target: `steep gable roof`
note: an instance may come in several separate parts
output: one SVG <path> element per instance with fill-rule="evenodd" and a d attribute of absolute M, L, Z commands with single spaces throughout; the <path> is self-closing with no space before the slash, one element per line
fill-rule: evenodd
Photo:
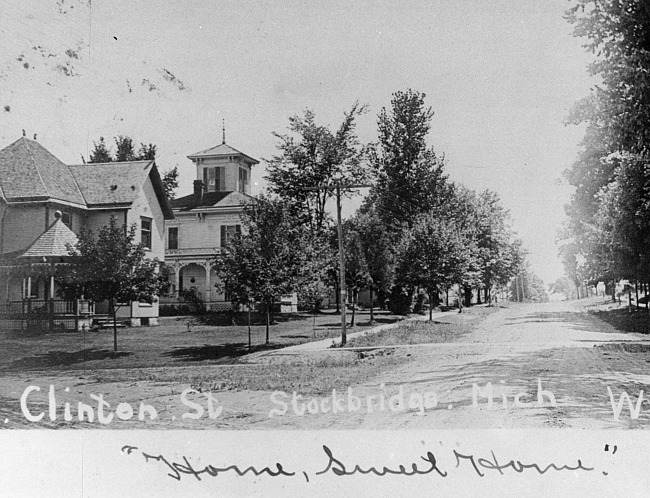
<path fill-rule="evenodd" d="M 20 258 L 37 257 L 63 257 L 69 255 L 67 244 L 74 246 L 78 240 L 77 235 L 65 225 L 59 217 L 50 227 L 33 242 L 23 254 L 19 256 Z"/>
<path fill-rule="evenodd" d="M 187 156 L 191 160 L 203 158 L 216 158 L 230 156 L 240 156 L 246 159 L 250 164 L 259 164 L 259 162 L 251 157 L 224 143 L 223 143 L 216 146 L 203 150 L 191 155 Z"/>
<path fill-rule="evenodd" d="M 93 163 L 82 165 L 73 165 L 69 167 L 82 193 L 87 205 L 92 208 L 104 205 L 131 204 L 137 197 L 143 184 L 151 169 L 154 161 L 144 161 L 100 163 Z"/>
<path fill-rule="evenodd" d="M 80 191 L 68 167 L 36 141 L 21 137 L 20 139 L 0 151 L 0 186 L 7 202 L 35 200 L 58 200 L 83 205 L 84 201 Z"/>
<path fill-rule="evenodd" d="M 130 205 L 136 200 L 147 178 L 150 177 L 165 219 L 173 218 L 171 207 L 164 191 L 162 181 L 153 160 L 144 160 L 144 161 L 93 163 L 81 165 L 73 165 L 69 167 L 78 185 L 89 208 L 120 205 Z"/>

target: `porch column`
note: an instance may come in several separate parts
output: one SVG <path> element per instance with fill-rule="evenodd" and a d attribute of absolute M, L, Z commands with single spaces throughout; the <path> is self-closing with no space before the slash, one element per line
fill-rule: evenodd
<path fill-rule="evenodd" d="M 31 298 L 32 293 L 31 290 L 32 279 L 31 276 L 28 276 L 27 279 L 27 296 L 26 296 L 28 299 Z"/>
<path fill-rule="evenodd" d="M 50 279 L 50 293 L 49 295 L 50 299 L 54 300 L 55 298 L 55 285 L 54 276 L 51 276 Z"/>
<path fill-rule="evenodd" d="M 176 264 L 174 266 L 175 284 L 176 289 L 174 293 L 176 298 L 180 297 L 179 296 L 180 284 L 180 274 L 181 266 Z"/>
<path fill-rule="evenodd" d="M 206 291 L 205 295 L 206 295 L 205 301 L 208 302 L 212 300 L 211 297 L 211 283 L 210 279 L 211 267 L 211 263 L 206 261 L 203 265 L 205 269 L 206 275 Z"/>

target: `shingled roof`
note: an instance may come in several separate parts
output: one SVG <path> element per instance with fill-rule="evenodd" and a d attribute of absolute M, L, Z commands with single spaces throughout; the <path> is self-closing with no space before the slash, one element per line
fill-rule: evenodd
<path fill-rule="evenodd" d="M 73 165 L 69 167 L 81 191 L 86 202 L 89 207 L 110 204 L 130 204 L 136 199 L 144 182 L 152 167 L 154 161 L 138 161 L 114 163 L 93 163 L 82 165 Z"/>
<path fill-rule="evenodd" d="M 84 200 L 68 167 L 37 142 L 22 136 L 20 139 L 0 151 L 0 187 L 7 202 L 60 200 L 84 206 Z"/>
<path fill-rule="evenodd" d="M 67 244 L 73 246 L 77 243 L 78 239 L 75 233 L 66 226 L 59 217 L 43 234 L 33 242 L 23 254 L 18 257 L 22 258 L 63 257 L 69 255 Z"/>
<path fill-rule="evenodd" d="M 221 207 L 225 208 L 232 207 L 240 207 L 252 199 L 249 195 L 233 191 L 221 191 L 217 192 L 205 192 L 200 199 L 194 193 L 171 201 L 172 208 L 182 211 L 189 211 L 196 209 L 214 207 Z"/>
<path fill-rule="evenodd" d="M 250 164 L 259 164 L 259 162 L 251 157 L 224 143 L 223 143 L 213 147 L 200 151 L 194 154 L 187 156 L 191 160 L 203 158 L 216 158 L 230 156 L 240 156 L 246 159 Z"/>
<path fill-rule="evenodd" d="M 141 191 L 147 177 L 151 177 L 152 182 L 165 219 L 173 218 L 170 204 L 165 195 L 163 185 L 153 160 L 140 161 L 101 163 L 94 163 L 79 165 L 73 165 L 69 167 L 89 208 L 120 205 L 130 205 L 136 200 Z"/>

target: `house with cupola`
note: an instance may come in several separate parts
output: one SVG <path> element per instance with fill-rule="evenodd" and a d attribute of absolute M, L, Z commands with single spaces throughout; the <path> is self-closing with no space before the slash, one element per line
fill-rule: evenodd
<path fill-rule="evenodd" d="M 95 231 L 108 224 L 112 215 L 127 226 L 136 225 L 138 242 L 145 248 L 148 258 L 165 261 L 165 222 L 173 220 L 173 214 L 154 160 L 68 165 L 59 160 L 35 139 L 28 139 L 23 132 L 23 136 L 0 151 L 0 330 L 33 328 L 58 329 L 78 328 L 82 315 L 109 313 L 106 303 L 73 303 L 62 301 L 58 294 L 54 266 L 68 263 L 68 245 L 74 245 L 83 226 Z M 159 303 L 122 303 L 117 318 L 131 325 L 156 325 L 159 315 Z"/>
<path fill-rule="evenodd" d="M 259 161 L 227 144 L 224 130 L 222 143 L 187 156 L 194 166 L 195 178 L 192 193 L 171 201 L 174 218 L 166 222 L 166 246 L 165 257 L 166 265 L 170 270 L 170 295 L 162 302 L 173 303 L 193 295 L 204 303 L 209 311 L 222 311 L 231 307 L 229 298 L 214 285 L 219 281 L 214 268 L 214 260 L 221 247 L 225 247 L 230 239 L 241 231 L 240 215 L 251 194 L 251 170 Z"/>

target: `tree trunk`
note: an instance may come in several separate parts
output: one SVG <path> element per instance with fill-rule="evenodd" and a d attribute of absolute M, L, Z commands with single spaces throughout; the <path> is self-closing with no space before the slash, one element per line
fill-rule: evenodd
<path fill-rule="evenodd" d="M 430 291 L 432 290 L 427 290 L 427 292 L 429 296 L 429 321 L 432 322 L 432 316 L 433 304 L 433 300 L 432 295 L 434 294 Z"/>
<path fill-rule="evenodd" d="M 248 306 L 248 347 L 250 351 L 252 345 L 251 334 L 251 311 L 252 303 L 249 299 Z"/>
<path fill-rule="evenodd" d="M 371 325 L 374 321 L 373 306 L 373 288 L 372 284 L 369 288 L 370 298 L 370 321 Z"/>
<path fill-rule="evenodd" d="M 481 290 L 478 286 L 477 288 L 477 303 L 475 304 L 479 305 L 482 304 L 481 297 Z"/>
<path fill-rule="evenodd" d="M 616 302 L 616 282 L 614 279 L 612 282 L 612 302 Z"/>
<path fill-rule="evenodd" d="M 269 302 L 265 303 L 266 313 L 266 334 L 265 343 L 268 345 L 270 341 L 270 307 Z"/>
<path fill-rule="evenodd" d="M 356 289 L 352 289 L 352 297 L 351 301 L 352 307 L 352 312 L 350 328 L 355 326 L 355 319 L 356 299 L 355 300 L 356 293 Z"/>
<path fill-rule="evenodd" d="M 458 297 L 459 309 L 459 313 L 462 313 L 463 307 L 463 300 L 462 285 L 460 284 L 458 284 Z"/>
<path fill-rule="evenodd" d="M 116 307 L 113 299 L 112 298 L 109 302 L 109 307 L 112 311 L 113 318 L 114 346 L 114 352 L 118 352 L 117 337 L 117 320 L 116 316 L 117 312 L 117 307 Z"/>
<path fill-rule="evenodd" d="M 636 295 L 635 308 L 638 309 L 639 307 L 639 300 L 638 283 L 636 279 L 635 280 L 635 297 Z"/>

